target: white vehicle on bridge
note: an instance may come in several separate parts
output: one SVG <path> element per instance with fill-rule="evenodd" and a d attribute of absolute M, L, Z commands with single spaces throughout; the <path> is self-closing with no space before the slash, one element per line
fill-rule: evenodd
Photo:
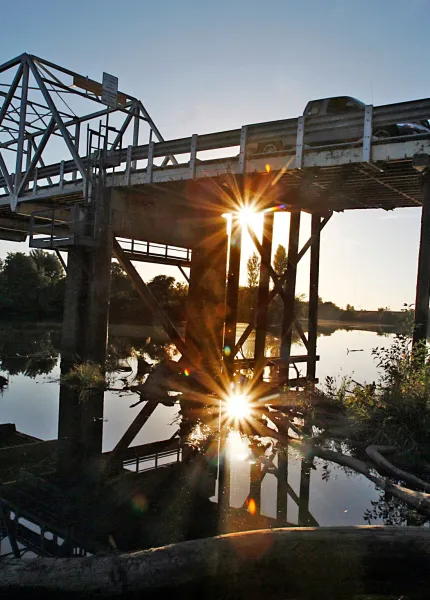
<path fill-rule="evenodd" d="M 316 132 L 309 133 L 305 138 L 305 146 L 319 146 L 346 143 L 356 141 L 362 143 L 363 129 L 355 126 L 351 128 L 347 127 L 346 116 L 355 116 L 362 111 L 364 120 L 365 103 L 352 97 L 346 96 L 339 96 L 309 101 L 303 112 L 306 124 L 310 122 L 315 123 L 331 117 L 341 117 L 341 120 L 333 119 L 333 125 L 328 135 L 326 130 L 320 133 Z M 375 130 L 372 135 L 377 139 L 426 134 L 430 134 L 430 125 L 428 119 L 418 122 L 394 123 Z M 271 139 L 252 141 L 248 144 L 248 154 L 274 153 L 292 149 L 296 144 L 296 138 L 291 136 L 274 138 L 272 133 Z"/>

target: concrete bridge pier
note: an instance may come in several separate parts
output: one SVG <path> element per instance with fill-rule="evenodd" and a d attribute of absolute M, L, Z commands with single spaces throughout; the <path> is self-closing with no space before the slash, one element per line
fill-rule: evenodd
<path fill-rule="evenodd" d="M 67 271 L 63 320 L 61 373 L 63 378 L 76 365 L 88 362 L 99 365 L 103 374 L 106 357 L 109 308 L 110 277 L 113 239 L 110 224 L 110 207 L 111 191 L 106 189 L 97 208 L 95 219 L 95 245 L 88 247 L 78 245 L 70 247 L 68 252 Z M 68 442 L 60 454 L 59 469 L 69 471 L 74 464 L 78 469 L 90 459 L 100 454 L 102 450 L 104 391 L 79 389 L 63 382 L 60 387 L 58 438 Z"/>

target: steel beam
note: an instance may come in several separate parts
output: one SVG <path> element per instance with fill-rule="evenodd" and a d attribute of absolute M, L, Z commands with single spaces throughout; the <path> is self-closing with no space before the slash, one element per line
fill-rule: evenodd
<path fill-rule="evenodd" d="M 10 87 L 0 110 L 0 126 L 4 118 L 7 113 L 8 109 L 13 98 L 19 83 L 23 74 L 23 65 L 21 64 L 17 71 Z"/>
<path fill-rule="evenodd" d="M 1 153 L 0 151 L 0 171 L 3 177 L 10 195 L 11 197 L 13 194 L 13 181 L 11 175 L 10 175 L 5 162 Z"/>
<path fill-rule="evenodd" d="M 53 131 L 55 124 L 54 118 L 52 118 L 38 146 L 35 150 L 35 152 L 30 164 L 20 182 L 17 189 L 15 185 L 15 191 L 17 198 L 21 194 L 22 190 L 24 190 L 27 184 L 30 180 L 32 174 L 39 161 L 49 139 Z M 64 170 L 64 164 L 63 167 Z"/>
<path fill-rule="evenodd" d="M 86 169 L 79 155 L 76 151 L 76 149 L 70 134 L 57 109 L 36 66 L 33 62 L 30 62 L 30 68 L 44 98 L 49 107 L 58 127 L 71 154 L 75 163 L 79 170 L 83 179 L 86 180 L 87 176 Z"/>
<path fill-rule="evenodd" d="M 12 209 L 14 209 L 16 205 L 16 200 L 18 196 L 20 188 L 24 151 L 26 127 L 27 103 L 29 76 L 29 65 L 28 61 L 24 61 L 22 65 L 23 69 L 21 92 L 20 114 L 19 117 L 19 127 L 17 149 L 14 184 L 14 192 L 11 203 Z"/>

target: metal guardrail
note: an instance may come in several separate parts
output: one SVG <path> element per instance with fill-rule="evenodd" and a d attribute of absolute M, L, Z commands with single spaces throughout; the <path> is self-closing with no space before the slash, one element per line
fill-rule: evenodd
<path fill-rule="evenodd" d="M 192 254 L 192 249 L 169 245 L 132 239 L 117 238 L 125 254 L 132 260 L 157 263 L 190 266 Z"/>
<path fill-rule="evenodd" d="M 31 214 L 29 233 L 29 245 L 34 248 L 53 249 L 76 244 L 87 245 L 91 245 L 95 243 L 94 237 L 91 233 L 92 224 L 90 219 L 86 213 L 77 205 L 47 209 L 35 211 Z"/>
<path fill-rule="evenodd" d="M 371 132 L 391 124 L 406 122 L 416 122 L 430 117 L 430 98 L 376 107 L 368 106 L 366 110 L 343 115 L 302 117 L 248 125 L 243 128 L 167 141 L 136 146 L 108 153 L 111 158 L 115 158 L 117 164 L 124 164 L 126 177 L 131 173 L 131 165 L 138 160 L 148 160 L 147 172 L 148 170 L 147 184 L 152 182 L 153 159 L 175 155 L 189 154 L 191 163 L 195 162 L 197 152 L 241 146 L 241 153 L 245 154 L 248 143 L 280 138 L 290 138 L 296 149 L 296 158 L 297 168 L 300 168 L 300 155 L 304 145 L 317 143 L 335 131 L 342 134 L 344 140 L 356 139 L 362 141 L 364 162 L 370 159 L 370 149 L 372 145 Z M 75 161 L 71 160 L 38 168 L 38 180 L 78 172 Z M 326 150 L 335 145 L 339 147 L 339 141 L 334 144 L 323 144 Z M 6 187 L 4 179 L 0 177 L 0 187 Z M 84 165 L 88 165 L 88 158 L 84 157 L 82 161 Z M 77 178 L 72 184 L 78 183 Z M 416 138 L 429 137 L 425 135 Z M 244 138 L 246 143 L 241 145 Z M 175 168 L 169 165 L 169 169 Z"/>
<path fill-rule="evenodd" d="M 172 464 L 182 462 L 182 449 L 179 445 L 177 448 L 167 450 L 153 453 L 154 454 L 145 455 L 141 457 L 138 456 L 122 461 L 123 467 L 129 470 L 133 470 L 137 473 L 154 470 Z"/>

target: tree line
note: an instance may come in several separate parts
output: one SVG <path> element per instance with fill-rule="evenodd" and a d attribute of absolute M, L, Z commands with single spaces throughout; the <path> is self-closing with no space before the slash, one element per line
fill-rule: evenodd
<path fill-rule="evenodd" d="M 65 273 L 61 263 L 56 255 L 39 249 L 34 249 L 28 254 L 20 252 L 8 253 L 4 260 L 0 259 L 0 319 L 14 319 L 32 321 L 61 319 L 65 288 Z M 111 265 L 110 320 L 115 323 L 129 323 L 152 324 L 152 316 L 143 304 L 126 273 L 116 262 Z M 186 310 L 188 286 L 175 280 L 173 276 L 157 275 L 147 284 L 152 293 L 173 322 L 180 322 L 186 320 Z M 332 302 L 325 302 L 319 298 L 319 319 L 335 321 L 364 321 L 385 324 L 395 324 L 395 315 L 387 307 L 371 313 L 357 310 L 349 303 L 344 310 Z M 249 322 L 255 310 L 257 298 L 260 264 L 260 258 L 255 253 L 247 260 L 247 284 L 239 288 L 238 322 Z M 268 319 L 270 324 L 282 323 L 283 313 L 283 303 L 278 294 L 269 306 Z M 287 267 L 288 259 L 285 247 L 279 245 L 274 256 L 273 267 L 278 276 L 282 275 Z M 297 296 L 296 301 L 296 313 L 299 318 L 307 318 L 308 305 L 303 296 Z"/>

